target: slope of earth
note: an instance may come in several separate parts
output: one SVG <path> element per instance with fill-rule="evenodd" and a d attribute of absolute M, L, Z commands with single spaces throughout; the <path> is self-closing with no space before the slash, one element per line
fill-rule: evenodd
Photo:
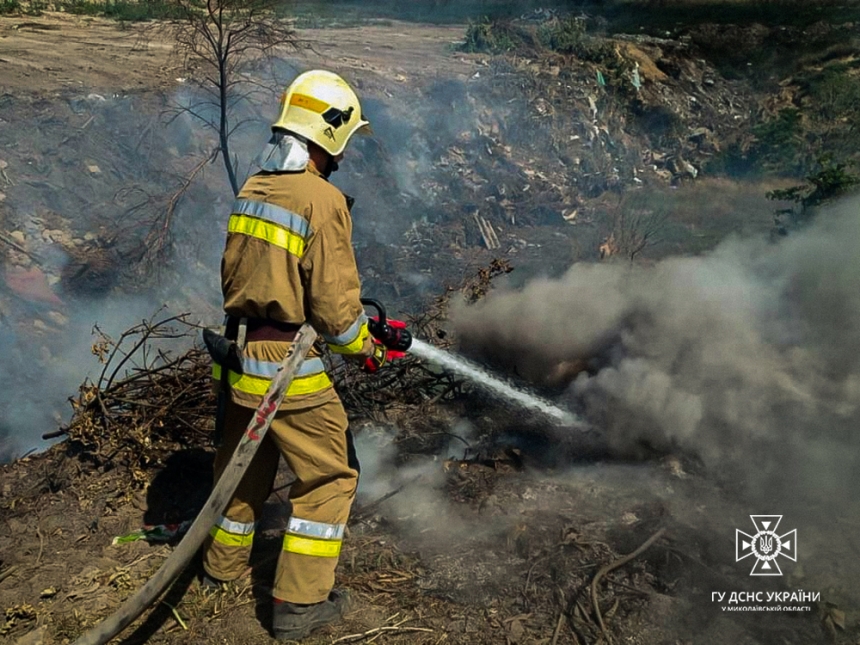
<path fill-rule="evenodd" d="M 172 48 L 159 33 L 138 23 L 125 23 L 120 29 L 116 21 L 46 11 L 40 16 L 0 16 L 0 41 L 3 45 L 3 85 L 6 92 L 42 93 L 86 88 L 90 91 L 130 92 L 139 89 L 150 90 L 173 86 L 186 74 L 181 60 L 171 55 Z M 369 25 L 360 28 L 299 30 L 299 37 L 309 45 L 307 65 L 315 63 L 330 65 L 335 62 L 344 69 L 367 70 L 401 82 L 409 75 L 467 78 L 473 72 L 473 63 L 452 55 L 455 44 L 462 39 L 463 26 L 414 25 L 410 23 L 388 22 L 385 26 Z"/>
<path fill-rule="evenodd" d="M 0 16 L 0 41 L 2 45 L 3 93 L 49 93 L 85 89 L 89 92 L 125 92 L 173 85 L 182 68 L 169 60 L 170 47 L 166 43 L 147 38 L 145 30 L 133 25 L 120 30 L 115 21 L 57 13 L 47 13 L 40 16 Z"/>

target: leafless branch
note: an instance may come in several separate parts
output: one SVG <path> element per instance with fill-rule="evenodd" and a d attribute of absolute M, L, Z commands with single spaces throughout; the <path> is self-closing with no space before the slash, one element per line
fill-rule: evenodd
<path fill-rule="evenodd" d="M 298 41 L 290 23 L 277 15 L 279 3 L 274 0 L 208 0 L 204 3 L 194 0 L 168 0 L 177 10 L 178 17 L 161 25 L 159 29 L 170 37 L 188 65 L 198 62 L 204 70 L 198 77 L 196 85 L 213 99 L 218 111 L 217 117 L 207 118 L 200 109 L 200 103 L 180 107 L 182 111 L 196 118 L 206 127 L 213 129 L 218 135 L 220 152 L 234 194 L 238 194 L 239 184 L 230 148 L 230 137 L 241 126 L 242 120 L 236 123 L 235 113 L 239 104 L 250 95 L 242 79 L 236 78 L 237 70 L 257 57 L 264 56 L 279 48 L 297 49 Z"/>
<path fill-rule="evenodd" d="M 599 250 L 601 259 L 605 259 L 613 256 L 625 258 L 632 261 L 645 249 L 660 242 L 662 233 L 664 232 L 668 214 L 665 211 L 639 207 L 634 203 L 620 201 L 610 214 L 610 231 L 600 246 Z"/>

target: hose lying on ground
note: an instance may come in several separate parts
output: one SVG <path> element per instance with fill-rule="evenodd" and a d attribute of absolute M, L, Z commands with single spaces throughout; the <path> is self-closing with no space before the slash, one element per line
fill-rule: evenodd
<path fill-rule="evenodd" d="M 73 645 L 103 645 L 116 636 L 153 604 L 169 585 L 185 568 L 203 542 L 229 501 L 268 430 L 289 386 L 315 340 L 317 335 L 309 325 L 305 324 L 300 329 L 278 371 L 233 455 L 203 508 L 178 546 L 149 581 L 111 616 L 76 640 Z"/>

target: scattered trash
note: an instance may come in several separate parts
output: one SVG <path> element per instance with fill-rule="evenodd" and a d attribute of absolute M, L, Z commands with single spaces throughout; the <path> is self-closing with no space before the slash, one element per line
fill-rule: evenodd
<path fill-rule="evenodd" d="M 143 540 L 150 542 L 167 542 L 185 533 L 191 527 L 192 519 L 178 524 L 154 525 L 147 525 L 137 530 L 122 536 L 115 537 L 112 542 L 113 546 Z"/>
<path fill-rule="evenodd" d="M 641 90 L 642 86 L 639 70 L 639 64 L 637 61 L 632 72 L 632 84 L 638 93 Z"/>
<path fill-rule="evenodd" d="M 500 243 L 497 235 L 493 227 L 488 220 L 475 213 L 474 218 L 477 224 L 486 248 L 491 250 L 500 248 Z"/>
<path fill-rule="evenodd" d="M 4 277 L 6 285 L 13 293 L 27 301 L 48 303 L 53 305 L 62 306 L 63 302 L 50 287 L 46 274 L 37 267 L 26 268 L 15 266 L 7 266 Z"/>

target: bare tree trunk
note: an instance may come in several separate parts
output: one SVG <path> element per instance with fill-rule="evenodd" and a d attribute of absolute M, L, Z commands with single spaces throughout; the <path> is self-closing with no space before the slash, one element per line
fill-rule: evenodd
<path fill-rule="evenodd" d="M 238 195 L 239 191 L 239 187 L 229 148 L 228 92 L 229 78 L 228 80 L 226 53 L 219 55 L 219 105 L 220 109 L 219 130 L 220 149 L 234 196 Z"/>
<path fill-rule="evenodd" d="M 224 165 L 234 195 L 239 195 L 240 181 L 237 175 L 237 164 L 230 151 L 230 138 L 246 120 L 236 117 L 236 90 L 239 86 L 234 74 L 238 66 L 247 61 L 253 52 L 267 56 L 282 46 L 296 48 L 298 42 L 289 22 L 278 18 L 278 11 L 285 4 L 280 0 L 165 0 L 178 8 L 180 17 L 163 27 L 176 41 L 177 50 L 202 63 L 209 70 L 200 80 L 200 85 L 210 96 L 202 98 L 194 104 L 178 109 L 189 114 L 217 133 L 218 151 L 223 157 Z M 215 102 L 218 106 L 214 113 L 208 110 L 215 107 Z"/>

